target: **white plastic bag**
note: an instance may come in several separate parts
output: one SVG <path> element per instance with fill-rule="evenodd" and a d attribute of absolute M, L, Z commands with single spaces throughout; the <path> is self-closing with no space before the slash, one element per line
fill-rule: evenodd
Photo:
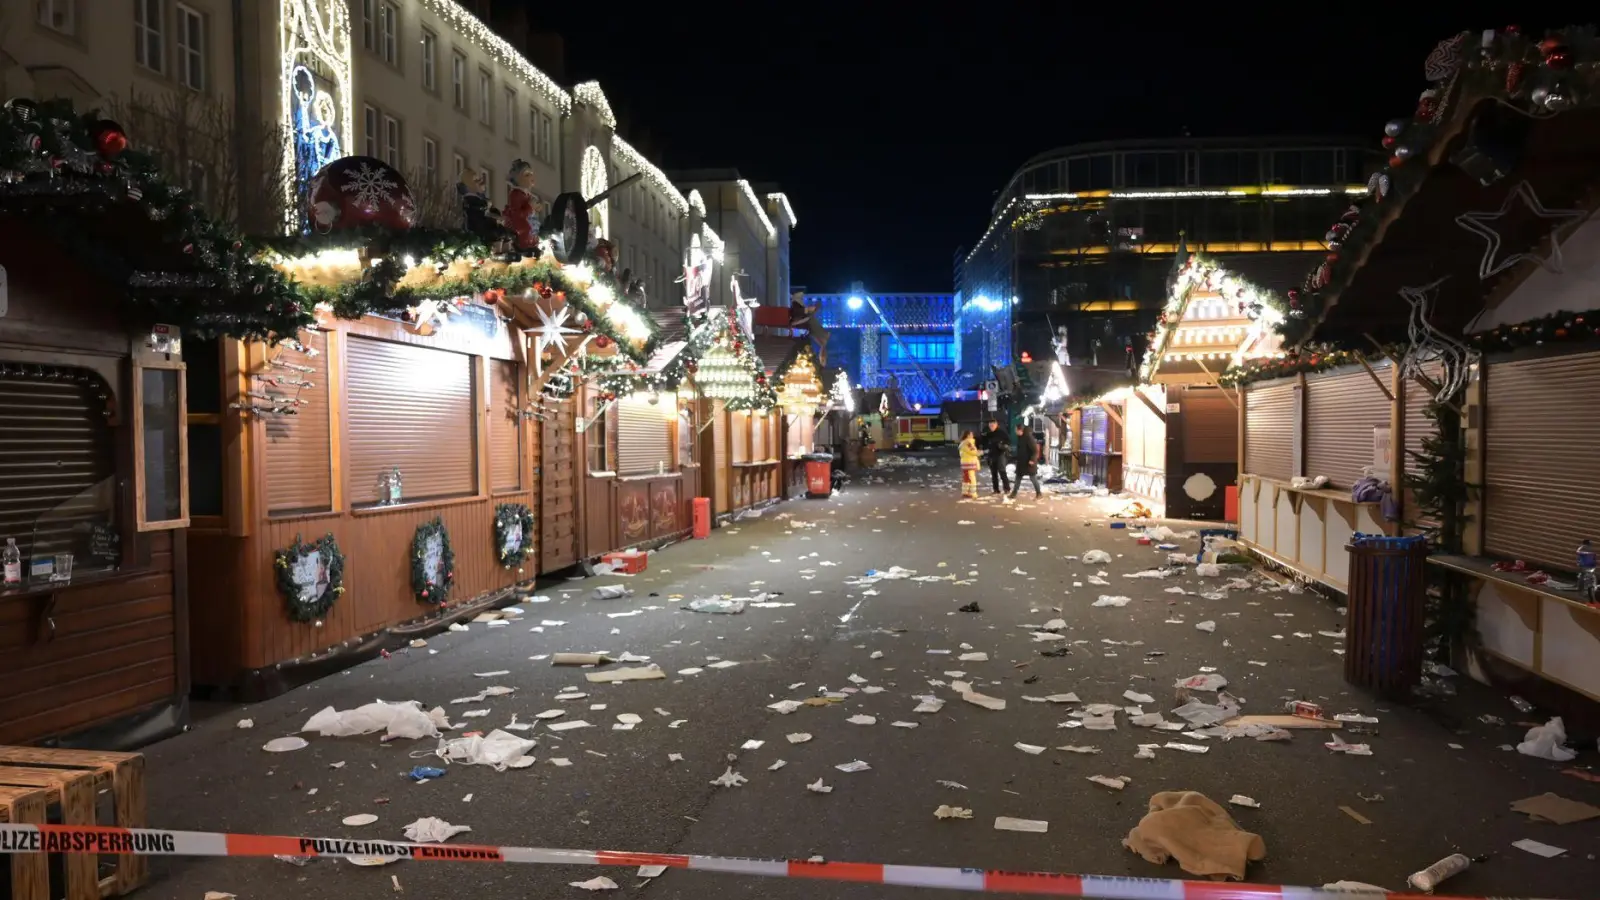
<path fill-rule="evenodd" d="M 526 755 L 527 751 L 536 746 L 536 741 L 518 737 L 499 728 L 484 736 L 464 737 L 440 741 L 436 754 L 447 762 L 468 765 L 488 765 L 499 771 L 504 771 Z"/>
<path fill-rule="evenodd" d="M 1532 727 L 1526 734 L 1523 742 L 1517 745 L 1518 752 L 1524 755 L 1560 762 L 1570 761 L 1576 756 L 1576 752 L 1564 746 L 1566 738 L 1562 717 L 1553 717 L 1545 725 Z"/>
<path fill-rule="evenodd" d="M 1084 553 L 1081 558 L 1083 563 L 1088 564 L 1106 564 L 1111 562 L 1111 555 L 1107 552 L 1102 550 L 1094 549 Z"/>
<path fill-rule="evenodd" d="M 362 735 L 385 731 L 385 739 L 419 739 L 425 737 L 439 737 L 441 728 L 448 725 L 444 712 L 440 707 L 425 713 L 417 700 L 394 704 L 379 700 L 351 710 L 339 711 L 330 706 L 313 715 L 302 728 L 300 732 L 313 732 L 325 737 L 341 737 Z"/>

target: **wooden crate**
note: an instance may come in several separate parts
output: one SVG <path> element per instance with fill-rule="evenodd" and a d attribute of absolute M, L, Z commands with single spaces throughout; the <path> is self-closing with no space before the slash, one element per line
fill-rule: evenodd
<path fill-rule="evenodd" d="M 95 793 L 109 785 L 114 805 L 114 825 L 123 828 L 143 828 L 148 826 L 144 777 L 144 758 L 141 754 L 25 747 L 0 746 L 0 766 L 9 771 L 19 769 L 42 771 L 60 778 L 75 772 L 89 772 L 95 776 Z M 115 873 L 97 881 L 96 897 L 112 897 L 125 895 L 144 885 L 149 877 L 148 859 L 140 856 L 115 856 Z M 81 822 L 65 819 L 68 824 L 94 824 L 95 803 L 91 800 L 88 819 Z M 68 885 L 70 891 L 73 881 L 69 874 Z M 11 783 L 1 777 L 0 784 Z"/>
<path fill-rule="evenodd" d="M 9 897 L 0 900 L 52 900 L 49 885 L 49 860 L 45 854 L 20 853 L 10 855 L 11 885 Z M 49 802 L 45 792 L 33 789 L 0 787 L 0 824 L 43 824 L 46 820 L 46 812 Z"/>
<path fill-rule="evenodd" d="M 12 767 L 0 765 L 0 787 L 32 789 L 45 793 L 50 807 L 60 807 L 60 823 L 70 825 L 96 825 L 96 800 L 100 789 L 110 786 L 109 774 L 95 770 Z M 93 853 L 63 853 L 63 861 L 66 891 L 64 900 L 101 900 L 102 896 L 115 896 L 115 876 L 107 877 L 104 892 L 98 873 L 98 856 Z"/>

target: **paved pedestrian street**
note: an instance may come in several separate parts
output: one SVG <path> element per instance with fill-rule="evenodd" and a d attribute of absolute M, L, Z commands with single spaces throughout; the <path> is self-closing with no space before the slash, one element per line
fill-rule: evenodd
<path fill-rule="evenodd" d="M 1342 680 L 1342 613 L 1333 602 L 1239 569 L 1217 576 L 1129 577 L 1167 564 L 1169 552 L 1141 544 L 1106 518 L 1116 499 L 1052 494 L 1042 501 L 960 503 L 954 455 L 863 476 L 829 501 L 792 501 L 651 556 L 646 573 L 546 584 L 504 626 L 475 622 L 257 705 L 230 710 L 148 750 L 152 827 L 400 841 L 407 825 L 428 816 L 471 828 L 447 842 L 1060 871 L 1121 876 L 1184 878 L 1177 864 L 1151 864 L 1122 845 L 1158 791 L 1197 791 L 1225 806 L 1239 827 L 1262 837 L 1267 855 L 1249 866 L 1247 881 L 1315 886 L 1347 879 L 1401 890 L 1408 875 L 1453 852 L 1488 857 L 1448 883 L 1453 895 L 1580 896 L 1600 877 L 1600 820 L 1553 826 L 1510 811 L 1511 802 L 1546 792 L 1596 802 L 1600 786 L 1512 750 L 1533 719 L 1461 676 L 1438 679 L 1449 691 L 1410 705 L 1376 701 Z M 150 897 L 197 898 L 212 890 L 249 898 L 451 897 L 472 900 L 583 895 L 572 883 L 607 875 L 627 894 L 780 898 L 932 896 L 935 890 L 771 879 L 673 870 L 649 882 L 628 869 L 407 861 L 371 868 L 334 860 L 158 859 Z M 517 724 L 536 762 L 523 769 L 445 763 L 435 755 L 440 740 L 306 735 L 304 749 L 265 753 L 267 741 L 297 734 L 320 709 L 350 710 L 379 699 L 445 709 L 447 740 Z M 1296 728 L 1280 741 L 1190 725 L 1173 710 L 1224 705 L 1231 696 L 1244 714 L 1281 715 L 1292 699 L 1377 719 L 1357 732 Z M 649 658 L 587 669 L 552 665 L 553 653 L 596 652 Z M 666 679 L 590 684 L 588 673 L 658 664 Z M 691 599 L 759 598 L 736 615 L 686 611 Z M 997 816 L 1049 822 L 1045 833 L 996 830 Z M 1174 685 L 1209 673 L 1227 679 L 1222 694 Z M 1511 846 L 1528 838 L 1569 851 L 1547 860 Z M 417 765 L 445 768 L 444 776 L 418 783 L 406 776 Z M 593 598 L 607 584 L 632 589 L 624 599 Z M 941 804 L 971 811 L 971 818 L 936 819 Z M 1371 755 L 1328 750 L 1335 734 Z M 1227 804 L 1234 794 L 1254 799 L 1259 809 Z M 342 821 L 363 813 L 377 819 L 359 827 Z M 1173 539 L 1192 554 L 1197 539 Z M 1085 563 L 1099 549 L 1110 562 Z"/>

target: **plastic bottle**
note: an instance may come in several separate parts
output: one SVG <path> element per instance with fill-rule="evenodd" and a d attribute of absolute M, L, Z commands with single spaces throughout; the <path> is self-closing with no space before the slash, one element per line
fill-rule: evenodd
<path fill-rule="evenodd" d="M 1581 597 L 1586 603 L 1595 600 L 1596 578 L 1596 553 L 1591 540 L 1585 538 L 1579 546 L 1576 556 L 1576 564 L 1578 579 L 1578 591 Z"/>
<path fill-rule="evenodd" d="M 1408 884 L 1416 890 L 1430 893 L 1440 884 L 1449 878 L 1467 869 L 1472 861 L 1464 854 L 1456 853 L 1442 859 L 1425 869 L 1411 875 L 1408 879 Z"/>
<path fill-rule="evenodd" d="M 3 579 L 0 583 L 6 586 L 19 586 L 22 581 L 22 559 L 20 550 L 16 543 L 15 538 L 8 538 L 3 553 Z"/>

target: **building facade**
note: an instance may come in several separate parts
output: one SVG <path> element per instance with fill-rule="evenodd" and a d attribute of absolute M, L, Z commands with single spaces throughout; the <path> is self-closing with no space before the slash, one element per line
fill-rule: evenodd
<path fill-rule="evenodd" d="M 825 366 L 844 369 L 852 384 L 871 391 L 897 387 L 907 408 L 937 411 L 948 394 L 962 390 L 988 375 L 962 369 L 956 324 L 956 296 L 949 293 L 870 293 L 858 290 L 847 293 L 807 294 L 806 303 L 818 305 L 817 322 L 827 335 Z"/>
<path fill-rule="evenodd" d="M 992 338 L 963 331 L 963 363 L 980 353 L 987 364 L 1005 364 L 1011 352 L 1044 359 L 1053 352 L 1062 327 L 1073 362 L 1112 367 L 1143 352 L 1137 343 L 1155 321 L 1175 259 L 1187 252 L 1204 252 L 1259 284 L 1282 289 L 1297 283 L 1325 250 L 1324 233 L 1356 195 L 1361 195 L 1378 155 L 1361 143 L 1329 138 L 1187 139 L 1108 142 L 1063 147 L 1034 157 L 1016 171 L 996 200 L 986 232 L 957 265 L 958 315 L 964 321 L 1003 314 L 1014 332 L 1010 348 L 991 350 Z"/>
<path fill-rule="evenodd" d="M 691 210 L 719 239 L 714 251 L 721 254 L 722 272 L 711 285 L 711 303 L 718 306 L 766 306 L 787 305 L 790 292 L 789 257 L 790 233 L 797 221 L 787 196 L 774 190 L 759 190 L 734 169 L 686 170 L 674 174 L 674 180 L 689 192 Z M 704 234 L 705 244 L 713 242 Z"/>

